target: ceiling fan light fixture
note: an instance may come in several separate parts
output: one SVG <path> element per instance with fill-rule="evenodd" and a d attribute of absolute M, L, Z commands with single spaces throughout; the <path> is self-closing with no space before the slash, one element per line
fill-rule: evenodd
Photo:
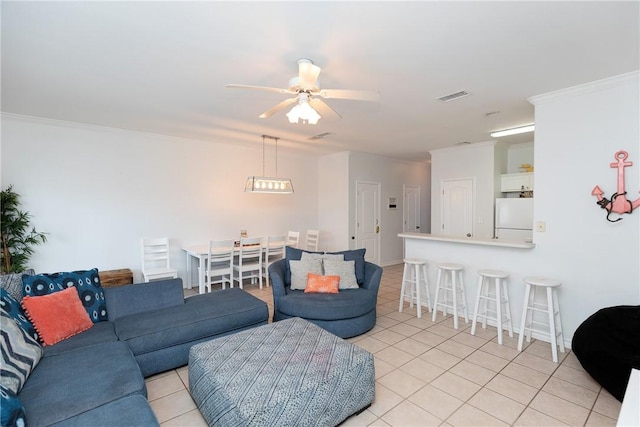
<path fill-rule="evenodd" d="M 376 102 L 380 100 L 380 95 L 377 91 L 363 90 L 320 89 L 318 79 L 321 69 L 309 59 L 302 58 L 298 60 L 298 75 L 289 80 L 289 89 L 262 86 L 231 84 L 224 85 L 229 88 L 236 88 L 258 90 L 294 95 L 293 97 L 286 99 L 272 107 L 258 116 L 261 120 L 270 117 L 275 113 L 295 105 L 287 114 L 289 123 L 316 124 L 321 117 L 333 118 L 331 117 L 341 118 L 342 117 L 320 98 L 333 99 L 346 99 Z"/>
<path fill-rule="evenodd" d="M 523 133 L 532 132 L 536 129 L 534 123 L 529 125 L 514 128 L 497 131 L 491 133 L 490 136 L 496 138 L 506 136 L 514 135 Z"/>
<path fill-rule="evenodd" d="M 290 123 L 300 123 L 317 124 L 321 117 L 319 113 L 309 105 L 308 100 L 308 96 L 303 96 L 301 93 L 299 103 L 292 108 L 286 115 Z"/>

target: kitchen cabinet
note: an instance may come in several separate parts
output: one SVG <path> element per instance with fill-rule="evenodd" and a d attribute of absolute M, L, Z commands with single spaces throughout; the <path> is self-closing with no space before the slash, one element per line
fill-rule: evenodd
<path fill-rule="evenodd" d="M 521 173 L 503 174 L 501 176 L 501 192 L 510 192 L 533 191 L 533 172 L 525 172 Z"/>

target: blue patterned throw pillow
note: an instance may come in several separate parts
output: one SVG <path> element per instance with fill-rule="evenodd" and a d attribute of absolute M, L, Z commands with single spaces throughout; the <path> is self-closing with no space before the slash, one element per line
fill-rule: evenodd
<path fill-rule="evenodd" d="M 25 411 L 22 403 L 15 393 L 14 393 L 9 389 L 1 385 L 0 386 L 0 425 L 10 427 L 25 427 L 26 425 Z"/>
<path fill-rule="evenodd" d="M 38 335 L 34 326 L 28 318 L 21 304 L 6 290 L 0 288 L 0 307 L 6 311 L 24 331 L 37 341 L 38 341 Z"/>
<path fill-rule="evenodd" d="M 23 295 L 38 296 L 46 295 L 60 291 L 70 287 L 75 287 L 82 303 L 93 323 L 109 320 L 108 317 L 103 289 L 99 277 L 98 268 L 88 270 L 81 270 L 69 272 L 63 272 L 48 274 L 43 274 L 32 276 L 23 276 Z"/>

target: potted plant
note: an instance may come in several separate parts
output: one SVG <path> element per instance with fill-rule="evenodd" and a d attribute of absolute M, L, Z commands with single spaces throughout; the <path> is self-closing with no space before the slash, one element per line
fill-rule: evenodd
<path fill-rule="evenodd" d="M 36 231 L 36 228 L 30 225 L 31 217 L 29 212 L 25 212 L 20 210 L 19 194 L 15 193 L 12 185 L 0 193 L 0 203 L 1 213 L 0 224 L 1 230 L 2 252 L 0 253 L 1 265 L 1 271 L 3 274 L 10 273 L 18 273 L 27 269 L 27 263 L 34 250 L 34 246 L 46 242 L 46 233 Z"/>

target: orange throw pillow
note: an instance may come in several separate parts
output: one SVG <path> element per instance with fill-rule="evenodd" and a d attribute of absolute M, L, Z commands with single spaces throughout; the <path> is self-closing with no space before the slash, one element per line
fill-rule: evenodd
<path fill-rule="evenodd" d="M 304 293 L 339 293 L 340 276 L 337 275 L 333 276 L 324 276 L 312 273 L 308 273 L 307 283 Z"/>
<path fill-rule="evenodd" d="M 26 312 L 27 316 L 34 325 L 44 346 L 55 344 L 92 327 L 93 323 L 89 317 L 80 300 L 75 286 L 65 290 L 42 296 L 25 296 L 22 301 L 22 305 Z"/>

